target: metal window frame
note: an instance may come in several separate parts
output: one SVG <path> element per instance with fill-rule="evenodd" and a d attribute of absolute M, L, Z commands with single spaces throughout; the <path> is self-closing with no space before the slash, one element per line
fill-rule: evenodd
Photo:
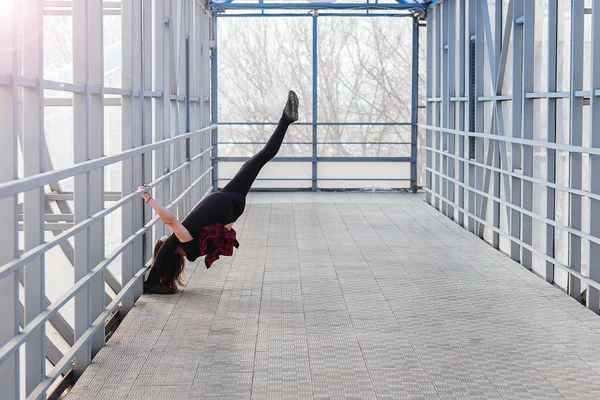
<path fill-rule="evenodd" d="M 312 121 L 304 123 L 300 122 L 295 125 L 312 127 L 312 141 L 305 144 L 311 145 L 311 179 L 282 178 L 272 179 L 259 178 L 258 181 L 295 181 L 310 182 L 308 188 L 314 192 L 319 189 L 318 181 L 373 181 L 382 182 L 407 181 L 412 192 L 418 192 L 417 175 L 418 99 L 418 75 L 419 29 L 423 25 L 413 15 L 410 10 L 427 8 L 433 1 L 424 1 L 420 3 L 398 1 L 398 4 L 388 3 L 325 3 L 321 4 L 301 3 L 241 3 L 211 4 L 213 15 L 213 40 L 215 44 L 212 55 L 213 59 L 213 70 L 218 72 L 217 39 L 217 21 L 221 18 L 276 17 L 308 17 L 312 19 Z M 413 17 L 412 54 L 412 75 L 411 122 L 372 123 L 332 122 L 318 121 L 318 64 L 317 60 L 318 46 L 318 18 L 323 17 L 353 17 L 351 16 L 370 17 Z M 410 157 L 340 157 L 336 159 L 327 156 L 328 162 L 354 162 L 367 163 L 375 161 L 400 162 L 410 162 L 409 177 L 405 178 L 395 179 L 382 178 L 364 179 L 323 179 L 318 177 L 318 163 L 325 158 L 318 156 L 318 144 L 325 144 L 318 139 L 318 127 L 327 125 L 368 126 L 388 125 L 411 126 Z M 276 125 L 276 122 L 219 122 L 214 114 L 212 122 L 220 125 Z M 245 161 L 249 158 L 231 157 L 221 157 L 215 147 L 214 156 L 215 170 L 219 163 L 231 161 Z M 274 161 L 295 163 L 307 161 L 305 157 L 278 157 Z M 218 82 L 218 74 L 213 72 L 213 102 L 217 102 Z M 216 171 L 213 183 L 216 191 L 220 187 L 219 182 L 228 182 L 229 178 L 221 177 Z M 216 148 L 220 144 L 237 144 L 232 142 L 222 143 L 218 141 L 218 129 L 213 140 Z M 350 145 L 354 142 L 339 142 L 340 145 Z M 290 10 L 286 12 L 269 12 L 273 10 Z M 309 11 L 309 14 L 298 12 L 302 10 Z M 351 14 L 348 10 L 355 10 Z"/>

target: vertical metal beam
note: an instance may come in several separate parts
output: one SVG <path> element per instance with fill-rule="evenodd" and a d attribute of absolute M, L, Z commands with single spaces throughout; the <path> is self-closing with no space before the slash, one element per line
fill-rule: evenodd
<path fill-rule="evenodd" d="M 190 122 L 189 130 L 196 131 L 199 120 L 199 103 L 195 100 L 199 95 L 198 90 L 201 77 L 199 69 L 199 65 L 197 56 L 200 51 L 200 43 L 198 39 L 199 21 L 199 4 L 195 1 L 191 3 L 191 8 L 188 19 L 189 21 L 189 51 L 190 59 L 189 64 L 190 76 L 189 80 L 190 100 L 190 114 L 189 118 Z M 188 196 L 192 207 L 196 204 L 201 183 L 193 188 Z M 193 138 L 191 141 L 191 147 L 190 154 L 198 155 L 200 138 Z M 198 174 L 199 170 L 198 168 L 200 160 L 195 160 L 190 167 L 192 181 Z"/>
<path fill-rule="evenodd" d="M 88 42 L 89 72 L 89 84 L 101 87 L 100 93 L 89 94 L 89 107 L 90 133 L 89 137 L 90 149 L 90 159 L 100 158 L 104 156 L 104 97 L 103 93 L 104 83 L 104 51 L 103 18 L 99 18 L 103 11 L 103 0 L 87 0 L 89 5 L 88 18 L 87 22 L 89 38 Z M 91 270 L 104 259 L 105 251 L 105 233 L 104 224 L 101 220 L 90 227 L 89 235 L 91 246 L 89 252 L 90 263 L 87 269 Z M 90 181 L 94 183 L 90 185 L 90 214 L 93 215 L 104 208 L 104 169 L 100 168 L 90 172 Z M 105 295 L 105 279 L 102 277 L 91 282 L 89 286 L 91 320 L 93 321 L 104 311 Z M 100 331 L 94 335 L 91 341 L 91 348 L 93 358 L 105 343 L 104 333 Z M 111 272 L 107 271 L 105 275 L 111 276 Z"/>
<path fill-rule="evenodd" d="M 475 12 L 473 16 L 475 23 L 475 94 L 474 98 L 475 106 L 475 132 L 484 132 L 484 109 L 483 102 L 479 101 L 479 97 L 484 95 L 483 71 L 484 69 L 484 22 L 481 17 L 482 13 L 482 1 L 475 0 Z M 484 155 L 485 139 L 481 138 L 475 138 L 475 161 L 480 164 L 484 164 Z M 481 167 L 475 167 L 475 188 L 480 191 L 483 189 L 486 172 L 485 168 Z M 485 201 L 485 197 L 480 195 L 475 195 L 476 204 L 483 204 Z M 476 222 L 475 227 L 479 235 L 482 235 L 483 227 L 482 223 Z M 481 209 L 476 207 L 475 212 L 478 218 L 482 217 Z"/>
<path fill-rule="evenodd" d="M 192 62 L 190 52 L 190 38 L 189 33 L 185 39 L 185 133 L 190 132 L 191 128 L 190 98 L 191 94 L 190 90 L 190 70 Z M 185 161 L 189 161 L 191 157 L 190 158 L 191 147 L 190 138 L 187 138 L 185 144 Z"/>
<path fill-rule="evenodd" d="M 317 125 L 318 119 L 318 44 L 318 10 L 314 10 L 312 20 L 312 101 L 312 191 L 317 192 L 318 167 L 317 169 L 318 149 L 317 143 L 318 141 L 318 129 Z"/>
<path fill-rule="evenodd" d="M 556 92 L 557 58 L 557 26 L 558 0 L 549 0 L 548 5 L 548 54 L 547 58 L 548 62 L 548 83 L 547 92 Z M 549 98 L 547 112 L 547 139 L 549 143 L 556 143 L 556 98 Z M 549 148 L 547 150 L 547 181 L 554 184 L 556 180 L 555 164 L 556 166 L 556 150 Z M 547 185 L 546 192 L 546 203 L 547 213 L 546 217 L 550 220 L 555 221 L 555 189 Z M 545 252 L 549 257 L 554 258 L 555 230 L 554 226 L 550 224 L 546 224 L 546 247 Z M 545 275 L 546 282 L 554 283 L 554 264 L 546 260 Z"/>
<path fill-rule="evenodd" d="M 466 11 L 466 0 L 458 0 L 458 9 L 459 9 L 457 26 L 458 30 L 458 39 L 457 43 L 459 47 L 457 52 L 458 70 L 456 86 L 458 88 L 456 91 L 459 96 L 463 97 L 467 95 L 467 91 L 466 84 L 469 71 L 467 67 L 466 50 L 471 43 L 466 41 L 466 23 L 465 19 Z M 465 171 L 468 164 L 464 161 L 466 152 L 465 143 L 465 136 L 461 135 L 455 135 L 458 143 L 458 156 L 463 160 L 457 161 L 458 167 L 458 175 L 457 180 L 462 184 L 467 184 Z M 458 194 L 458 222 L 460 226 L 466 227 L 465 222 L 465 212 L 460 210 L 466 210 L 466 203 L 465 198 L 466 191 L 465 186 L 457 186 Z M 467 113 L 466 103 L 461 101 L 457 105 L 457 116 L 455 120 L 455 128 L 464 132 L 468 116 Z"/>
<path fill-rule="evenodd" d="M 203 54 L 203 72 L 204 82 L 202 90 L 203 109 L 202 120 L 203 127 L 208 126 L 211 122 L 211 113 L 213 108 L 213 104 L 211 100 L 211 82 L 212 78 L 210 42 L 212 26 L 216 20 L 216 15 L 209 19 L 210 18 L 203 16 L 204 25 L 203 32 L 204 37 L 203 38 L 204 49 Z M 212 154 L 206 154 L 203 158 L 203 170 L 207 170 L 211 165 L 211 156 L 215 156 Z M 203 149 L 211 147 L 212 139 L 212 133 L 209 135 L 204 135 L 204 144 Z M 206 193 L 208 187 L 212 186 L 212 177 L 215 173 L 214 169 L 210 174 L 207 175 L 207 184 L 202 193 Z"/>
<path fill-rule="evenodd" d="M 162 3 L 164 8 L 163 15 L 164 23 L 163 52 L 164 58 L 162 59 L 163 63 L 164 84 L 163 91 L 163 110 L 164 114 L 163 123 L 163 137 L 168 138 L 173 137 L 172 120 L 176 118 L 171 109 L 171 99 L 172 87 L 176 71 L 173 64 L 173 46 L 171 37 L 173 34 L 173 17 L 171 4 L 171 0 Z M 171 188 L 173 179 L 171 177 L 164 181 L 163 188 L 164 193 L 163 196 L 164 204 L 170 203 L 171 198 Z M 164 173 L 170 171 L 171 167 L 171 152 L 175 145 L 171 145 L 164 150 Z"/>
<path fill-rule="evenodd" d="M 133 118 L 132 147 L 140 147 L 144 142 L 144 123 L 145 117 L 144 113 L 145 109 L 143 93 L 144 89 L 143 76 L 144 68 L 143 49 L 144 51 L 143 32 L 142 0 L 135 0 L 132 5 L 133 10 L 132 29 L 132 51 L 129 56 L 132 57 L 132 77 L 131 88 L 140 95 L 131 97 Z M 124 283 L 131 279 L 138 269 L 142 267 L 144 263 L 144 237 L 138 239 L 132 244 L 133 258 L 133 263 L 130 276 L 123 280 Z M 122 193 L 129 193 L 137 189 L 137 187 L 143 183 L 143 179 L 145 155 L 141 154 L 133 158 L 133 170 L 132 172 L 133 184 L 130 191 Z M 133 212 L 133 233 L 143 226 L 144 216 L 144 204 L 140 201 L 132 202 Z M 132 305 L 142 293 L 143 289 L 140 282 L 131 294 Z M 127 313 L 128 309 L 124 307 L 123 311 Z"/>
<path fill-rule="evenodd" d="M 185 60 L 185 88 L 185 106 L 184 125 L 185 133 L 190 132 L 191 126 L 191 104 L 190 100 L 191 92 L 190 79 L 191 75 L 190 70 L 193 66 L 193 62 L 191 56 L 190 43 L 191 39 L 190 32 L 191 24 L 193 16 L 193 7 L 195 2 L 186 0 L 184 3 L 185 7 L 183 19 L 184 19 L 185 31 L 182 39 L 183 41 Z M 192 206 L 193 190 L 184 197 L 185 216 L 191 211 Z M 189 161 L 191 157 L 192 145 L 192 139 L 187 139 L 185 143 L 184 154 L 184 161 Z M 186 168 L 185 182 L 184 183 L 185 188 L 189 187 L 192 181 L 193 165 L 189 164 Z"/>
<path fill-rule="evenodd" d="M 427 62 L 426 81 L 426 122 L 429 127 L 433 124 L 433 120 L 434 104 L 428 101 L 433 95 L 433 76 L 434 72 L 433 63 L 433 55 L 435 47 L 434 34 L 434 13 L 435 7 L 431 7 L 430 12 L 427 13 L 427 48 L 431 55 L 427 57 L 426 64 Z M 425 176 L 425 184 L 429 191 L 426 191 L 425 199 L 429 204 L 433 205 L 433 199 L 432 197 L 433 187 L 432 171 L 428 170 L 433 168 L 433 159 L 434 155 L 431 150 L 433 143 L 433 138 L 434 132 L 428 129 L 426 131 L 426 158 L 425 163 L 426 167 Z"/>
<path fill-rule="evenodd" d="M 523 25 L 515 23 L 515 20 L 523 15 L 523 0 L 513 0 L 513 48 L 512 69 L 513 73 L 512 92 L 512 133 L 513 137 L 522 138 L 521 119 L 523 97 L 523 85 L 521 80 L 523 64 Z M 510 237 L 518 240 L 511 240 L 511 258 L 515 261 L 521 262 L 521 247 L 518 241 L 521 239 L 521 213 L 515 209 L 510 210 Z M 521 192 L 522 180 L 513 176 L 511 179 L 511 201 L 514 206 L 521 207 Z M 512 144 L 512 171 L 516 172 L 521 170 L 521 145 L 517 144 Z"/>
<path fill-rule="evenodd" d="M 600 4 L 596 1 L 592 3 L 592 12 L 591 43 L 592 47 L 591 56 L 591 75 L 590 84 L 592 91 L 590 98 L 590 129 L 591 147 L 596 148 L 600 148 L 600 98 L 595 94 L 594 90 L 600 87 Z M 600 245 L 590 242 L 589 259 L 589 277 L 596 282 L 600 282 Z M 596 172 L 600 170 L 600 156 L 596 155 L 590 155 L 589 177 L 590 181 L 590 191 L 595 194 L 600 194 L 600 175 Z M 600 237 L 600 201 L 590 198 L 590 204 L 589 229 L 590 234 L 596 237 Z M 586 306 L 597 313 L 600 313 L 600 291 L 588 285 L 586 293 Z"/>
<path fill-rule="evenodd" d="M 455 90 L 456 76 L 455 72 L 456 62 L 456 13 L 457 1 L 447 2 L 446 15 L 444 21 L 447 25 L 444 30 L 446 37 L 444 44 L 448 49 L 444 54 L 446 62 L 445 80 L 443 102 L 443 106 L 446 112 L 444 126 L 451 129 L 455 129 L 455 120 L 456 102 L 451 102 L 450 97 L 456 95 Z M 446 183 L 447 187 L 447 197 L 448 203 L 447 216 L 454 220 L 455 216 L 455 206 L 456 202 L 455 193 L 457 184 L 454 183 L 456 167 L 456 135 L 452 134 L 446 134 L 448 156 L 447 157 L 447 173 L 449 178 Z"/>
<path fill-rule="evenodd" d="M 415 194 L 417 191 L 417 151 L 418 129 L 418 80 L 419 58 L 419 22 L 418 18 L 413 18 L 413 35 L 412 40 L 413 44 L 412 61 L 412 77 L 411 120 L 411 189 Z"/>
<path fill-rule="evenodd" d="M 211 52 L 211 90 L 211 101 L 212 113 L 211 123 L 216 125 L 218 122 L 218 45 L 217 47 L 218 39 L 218 27 L 217 23 L 218 19 L 215 15 L 211 20 L 211 38 L 210 42 Z M 212 162 L 213 190 L 218 192 L 218 143 L 218 128 L 214 128 L 211 134 L 211 137 L 213 149 L 212 154 Z"/>
<path fill-rule="evenodd" d="M 440 37 L 440 49 L 441 53 L 440 60 L 440 83 L 439 90 L 441 101 L 439 104 L 441 108 L 441 116 L 440 127 L 449 128 L 450 101 L 449 86 L 451 79 L 449 75 L 449 49 L 450 45 L 449 40 L 449 35 L 450 25 L 454 26 L 449 17 L 451 8 L 454 2 L 442 2 L 439 9 L 442 13 L 439 17 L 441 28 Z M 450 187 L 452 184 L 448 179 L 449 175 L 450 161 L 448 144 L 450 134 L 446 132 L 441 132 L 441 155 L 441 199 L 450 200 Z M 442 213 L 452 219 L 453 213 L 450 201 L 442 201 L 440 205 Z"/>
<path fill-rule="evenodd" d="M 195 4 L 193 36 L 194 40 L 193 44 L 194 54 L 194 68 L 193 91 L 194 95 L 199 100 L 195 103 L 194 120 L 194 130 L 201 129 L 204 125 L 205 114 L 204 113 L 204 106 L 205 102 L 204 95 L 205 75 L 208 70 L 204 68 L 204 54 L 208 47 L 205 42 L 205 26 L 207 21 L 206 16 L 197 2 Z M 200 200 L 202 195 L 208 188 L 205 183 L 206 179 L 203 179 L 196 188 L 194 199 L 195 204 Z M 204 134 L 195 139 L 196 145 L 196 155 L 205 149 L 205 142 L 206 135 Z M 195 166 L 195 176 L 200 176 L 203 170 L 205 155 L 201 159 L 197 160 Z"/>
<path fill-rule="evenodd" d="M 143 0 L 142 5 L 142 67 L 141 71 L 142 77 L 142 91 L 153 91 L 153 64 L 152 53 L 153 45 L 152 23 L 152 0 Z M 159 103 L 159 100 L 155 100 L 150 97 L 143 97 L 142 124 L 142 144 L 147 144 L 152 143 L 153 127 L 153 102 Z M 152 182 L 152 162 L 153 157 L 152 153 L 145 153 L 141 155 L 142 162 L 142 174 L 141 178 L 143 183 Z M 143 253 L 141 263 L 138 267 L 142 267 L 151 257 L 153 248 L 152 243 L 152 235 L 148 231 L 144 236 L 142 242 Z M 142 224 L 145 225 L 152 217 L 152 212 L 147 208 L 142 205 Z M 139 280 L 134 297 L 137 299 L 143 292 L 143 283 Z"/>
<path fill-rule="evenodd" d="M 74 83 L 84 85 L 85 92 L 73 94 L 73 115 L 74 153 L 74 163 L 84 162 L 90 159 L 90 111 L 88 86 L 89 80 L 89 41 L 88 26 L 89 10 L 87 1 L 73 2 L 73 77 Z M 90 173 L 84 173 L 74 177 L 74 223 L 79 223 L 90 217 Z M 75 283 L 87 274 L 90 268 L 90 229 L 88 228 L 75 235 L 74 246 L 74 265 Z M 92 317 L 90 313 L 92 299 L 90 299 L 89 286 L 75 296 L 75 316 L 74 329 L 76 342 L 92 324 Z M 80 376 L 91 361 L 91 343 L 87 342 L 76 356 L 75 377 Z"/>
<path fill-rule="evenodd" d="M 18 86 L 14 78 L 11 85 L 0 85 L 0 117 L 3 129 L 2 142 L 0 149 L 0 183 L 6 182 L 18 179 Z M 19 332 L 19 291 L 18 274 L 14 273 L 0 280 L 0 299 L 2 303 L 0 310 L 0 346 L 4 345 L 14 338 Z M 17 33 L 21 31 L 18 15 L 19 3 L 15 3 L 12 13 L 8 12 L 0 13 L 0 69 L 0 73 L 14 76 L 18 76 L 18 38 Z M 18 195 L 0 199 L 0 219 L 3 225 L 3 235 L 0 244 L 0 264 L 4 265 L 19 256 L 18 245 Z M 23 397 L 20 392 L 20 351 L 18 351 L 0 366 L 0 386 L 3 395 L 8 399 L 18 399 Z"/>
<path fill-rule="evenodd" d="M 154 117 L 154 136 L 153 140 L 156 142 L 166 138 L 165 131 L 165 121 L 168 117 L 169 108 L 169 104 L 166 100 L 168 97 L 168 92 L 165 83 L 168 78 L 168 68 L 165 68 L 165 33 L 167 25 L 165 19 L 165 3 L 153 1 L 153 20 L 155 37 L 153 42 L 152 61 L 154 68 L 153 83 L 154 81 L 154 90 L 162 92 L 162 97 L 154 101 L 155 112 Z M 155 151 L 153 177 L 154 181 L 164 174 L 166 169 L 165 160 L 168 149 L 160 148 Z M 153 196 L 159 204 L 166 204 L 165 199 L 165 189 L 166 183 L 163 182 L 155 188 Z M 165 232 L 165 228 L 164 224 L 155 224 L 154 229 L 154 237 L 158 238 L 163 236 Z M 152 212 L 150 206 L 146 205 L 145 212 L 149 216 Z"/>
<path fill-rule="evenodd" d="M 583 90 L 583 74 L 584 16 L 585 0 L 573 0 L 571 7 L 571 40 L 570 89 L 570 146 L 582 146 L 583 98 L 574 95 L 578 91 Z M 570 192 L 569 197 L 569 227 L 577 231 L 582 231 L 582 196 Z M 582 249 L 581 236 L 569 232 L 569 266 L 577 272 L 581 272 L 581 257 Z M 582 190 L 582 154 L 578 152 L 570 152 L 570 185 L 572 189 Z M 569 275 L 568 292 L 572 297 L 579 301 L 581 300 L 581 282 L 579 278 Z"/>
<path fill-rule="evenodd" d="M 505 45 L 502 40 L 502 8 L 503 4 L 502 1 L 495 1 L 495 7 L 494 42 L 495 42 L 493 64 L 492 87 L 494 91 L 494 95 L 498 95 L 500 89 L 497 84 L 500 74 L 505 72 L 500 70 L 500 63 L 502 50 Z M 500 230 L 501 220 L 500 200 L 501 196 L 500 182 L 502 178 L 499 172 L 493 171 L 494 180 L 493 195 L 495 200 L 493 203 L 493 225 Z M 503 124 L 501 112 L 501 105 L 494 99 L 493 106 L 494 108 L 492 117 L 494 126 L 496 129 L 496 135 L 504 135 L 503 130 L 497 128 Z M 495 153 L 493 163 L 494 168 L 500 168 L 502 165 L 500 156 L 501 148 L 501 142 L 495 141 Z M 493 246 L 499 250 L 500 245 L 500 236 L 498 232 L 494 230 L 493 235 Z M 509 168 L 505 164 L 503 168 Z"/>
<path fill-rule="evenodd" d="M 524 0 L 523 53 L 523 79 L 522 94 L 523 118 L 522 135 L 524 139 L 533 140 L 533 100 L 526 97 L 526 94 L 534 91 L 533 85 L 534 79 L 534 22 L 535 2 Z M 522 208 L 533 213 L 533 185 L 531 181 L 527 180 L 523 180 L 522 185 Z M 522 160 L 523 174 L 528 177 L 533 177 L 533 146 L 525 145 L 523 147 Z M 530 246 L 532 245 L 532 218 L 524 213 L 522 216 L 522 232 L 521 230 L 522 241 Z M 521 261 L 524 267 L 531 270 L 532 264 L 532 252 L 524 247 L 522 250 Z"/>
<path fill-rule="evenodd" d="M 171 50 L 169 59 L 172 67 L 171 74 L 172 77 L 170 91 L 171 95 L 177 96 L 177 99 L 172 101 L 175 114 L 172 124 L 175 136 L 182 134 L 185 129 L 185 101 L 182 103 L 178 98 L 184 93 L 185 63 L 185 50 L 184 7 L 187 0 L 176 0 L 171 2 L 171 22 L 170 26 Z M 185 167 L 181 172 L 173 176 L 171 188 L 172 197 L 175 198 L 183 191 L 188 171 Z M 185 155 L 185 143 L 177 142 L 173 146 L 172 168 L 176 168 L 183 163 Z M 180 218 L 186 214 L 186 210 L 187 196 L 183 200 L 176 205 L 177 214 Z"/>
<path fill-rule="evenodd" d="M 476 81 L 475 77 L 477 73 L 476 64 L 476 54 L 475 50 L 476 46 L 476 0 L 468 0 L 468 5 L 465 17 L 469 19 L 464 23 L 468 23 L 468 35 L 464 40 L 468 48 L 468 72 L 469 76 L 468 81 L 468 116 L 469 120 L 468 127 L 469 131 L 475 131 L 476 127 L 475 123 L 476 119 Z M 469 189 L 467 199 L 467 208 L 470 215 L 475 217 L 476 213 L 476 194 Z M 475 188 L 476 182 L 477 168 L 469 162 L 468 167 L 468 184 L 469 188 Z M 470 232 L 475 233 L 476 226 L 476 222 L 474 218 L 469 218 L 467 226 Z M 471 155 L 471 146 L 475 147 L 475 138 L 469 138 L 469 159 L 475 156 L 474 151 Z"/>
<path fill-rule="evenodd" d="M 435 42 L 433 54 L 435 71 L 433 75 L 435 80 L 434 89 L 434 97 L 438 99 L 441 98 L 442 78 L 442 65 L 441 61 L 443 52 L 442 29 L 442 3 L 436 3 L 434 17 L 434 26 Z M 442 179 L 439 173 L 443 168 L 443 157 L 439 151 L 442 150 L 442 135 L 438 130 L 434 134 L 434 141 L 433 146 L 438 152 L 434 153 L 435 161 L 434 167 L 438 174 L 434 175 L 434 185 L 435 191 L 434 206 L 443 212 L 444 209 L 439 207 L 445 207 L 445 202 L 439 200 L 444 193 L 442 185 Z M 441 112 L 443 106 L 441 102 L 436 100 L 434 112 L 434 126 L 442 126 Z"/>
<path fill-rule="evenodd" d="M 199 97 L 199 89 L 201 77 L 199 69 L 198 55 L 200 52 L 200 43 L 198 34 L 200 26 L 199 24 L 200 12 L 200 8 L 198 3 L 194 1 L 191 4 L 191 8 L 188 19 L 189 55 L 189 89 L 190 105 L 189 124 L 188 131 L 194 131 L 198 129 L 199 117 L 199 102 L 193 100 Z M 201 184 L 197 184 L 190 192 L 188 196 L 192 208 L 198 200 L 199 191 Z M 200 160 L 195 160 L 190 167 L 190 178 L 193 182 L 200 172 L 199 168 Z M 191 145 L 190 154 L 196 155 L 199 151 L 199 146 L 201 138 L 197 137 L 191 140 Z"/>
<path fill-rule="evenodd" d="M 124 88 L 133 90 L 136 86 L 135 74 L 136 62 L 134 55 L 136 44 L 134 40 L 136 36 L 134 31 L 135 25 L 134 21 L 135 15 L 135 0 L 123 0 L 121 9 L 122 21 L 122 84 Z M 127 150 L 134 147 L 136 129 L 135 128 L 135 120 L 136 114 L 134 97 L 133 96 L 122 96 L 122 150 Z M 134 202 L 128 202 L 121 209 L 121 230 L 122 240 L 126 240 L 134 231 Z M 135 246 L 129 246 L 121 253 L 121 281 L 123 285 L 133 277 L 134 271 L 134 252 Z M 131 158 L 122 162 L 122 194 L 128 194 L 134 191 L 134 179 L 135 159 Z M 134 302 L 133 293 L 129 293 L 123 297 L 122 314 L 126 314 L 131 308 Z"/>
<path fill-rule="evenodd" d="M 44 143 L 43 90 L 41 84 L 31 88 L 23 88 L 23 108 L 28 110 L 27 117 L 23 119 L 23 148 L 24 176 L 32 176 L 43 172 Z M 39 0 L 24 0 L 23 5 L 23 43 L 27 43 L 27 49 L 21 53 L 23 75 L 41 80 L 43 76 L 43 37 L 39 33 L 43 28 L 43 2 Z M 44 188 L 41 187 L 24 193 L 24 250 L 28 251 L 44 242 Z M 31 322 L 45 307 L 45 292 L 44 255 L 24 267 L 25 311 L 25 323 Z M 26 395 L 29 395 L 45 375 L 45 329 L 41 328 L 27 340 L 25 348 L 26 386 Z"/>

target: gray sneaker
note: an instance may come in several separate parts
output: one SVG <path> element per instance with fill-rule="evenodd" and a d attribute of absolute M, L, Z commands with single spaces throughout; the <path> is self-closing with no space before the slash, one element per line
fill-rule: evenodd
<path fill-rule="evenodd" d="M 299 102 L 298 97 L 295 92 L 290 90 L 288 94 L 288 99 L 284 109 L 284 115 L 292 122 L 298 121 L 298 112 Z"/>

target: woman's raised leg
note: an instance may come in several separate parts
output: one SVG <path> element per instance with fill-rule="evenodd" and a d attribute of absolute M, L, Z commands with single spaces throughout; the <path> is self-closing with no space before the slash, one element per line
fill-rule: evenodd
<path fill-rule="evenodd" d="M 288 128 L 291 123 L 297 121 L 298 117 L 298 99 L 296 94 L 291 90 L 288 95 L 288 99 L 282 116 L 274 132 L 263 149 L 244 164 L 235 176 L 222 190 L 222 192 L 233 192 L 243 194 L 247 194 L 259 173 L 262 168 L 278 153 Z"/>

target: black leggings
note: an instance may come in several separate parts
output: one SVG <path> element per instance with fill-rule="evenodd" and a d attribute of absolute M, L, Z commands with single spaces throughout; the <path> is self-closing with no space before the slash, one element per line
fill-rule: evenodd
<path fill-rule="evenodd" d="M 200 229 L 217 222 L 225 225 L 236 221 L 244 211 L 246 196 L 260 171 L 278 152 L 291 122 L 283 115 L 274 132 L 263 149 L 245 163 L 231 181 L 219 192 L 213 193 L 198 203 L 181 223 L 190 233 L 195 241 Z M 175 235 L 171 234 L 159 250 L 156 259 L 146 283 L 151 284 L 158 283 L 163 275 L 165 268 L 169 268 L 173 262 L 177 262 L 177 258 L 174 253 L 181 243 Z"/>
<path fill-rule="evenodd" d="M 221 191 L 224 193 L 235 193 L 243 195 L 245 197 L 249 191 L 252 185 L 262 168 L 278 153 L 290 123 L 284 115 L 279 122 L 274 132 L 263 149 L 245 163 L 234 177 Z"/>

